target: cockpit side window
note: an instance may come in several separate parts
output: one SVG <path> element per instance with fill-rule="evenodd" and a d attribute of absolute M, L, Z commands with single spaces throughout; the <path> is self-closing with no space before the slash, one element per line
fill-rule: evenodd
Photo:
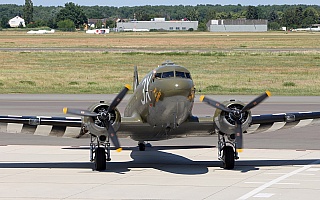
<path fill-rule="evenodd" d="M 169 78 L 174 77 L 174 72 L 172 71 L 168 71 L 170 72 L 163 72 L 162 74 L 162 78 Z"/>
<path fill-rule="evenodd" d="M 157 79 L 160 79 L 162 77 L 162 73 L 156 73 L 154 77 Z"/>
<path fill-rule="evenodd" d="M 190 73 L 187 73 L 186 71 L 185 76 L 186 74 L 186 78 L 191 79 L 192 79 Z"/>

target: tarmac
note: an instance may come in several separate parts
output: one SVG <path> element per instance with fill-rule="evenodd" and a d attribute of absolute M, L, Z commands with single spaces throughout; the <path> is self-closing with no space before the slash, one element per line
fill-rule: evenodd
<path fill-rule="evenodd" d="M 152 147 L 148 147 L 145 152 L 140 152 L 136 146 L 136 142 L 128 138 L 120 139 L 124 151 L 119 153 L 111 150 L 112 161 L 107 163 L 107 170 L 100 172 L 92 171 L 92 165 L 89 161 L 89 138 L 78 139 L 46 137 L 32 135 L 0 133 L 0 199 L 69 199 L 208 199 L 306 199 L 318 199 L 320 192 L 320 147 L 319 126 L 310 126 L 305 128 L 286 130 L 281 130 L 276 132 L 244 135 L 245 149 L 240 155 L 240 160 L 236 161 L 235 170 L 225 170 L 221 168 L 221 163 L 217 158 L 217 137 L 200 137 L 175 139 L 164 141 L 152 142 Z M 10 114 L 53 114 L 66 104 L 74 105 L 78 108 L 90 103 L 95 96 L 71 96 L 75 100 L 59 99 L 53 95 L 35 95 L 36 99 L 31 96 L 15 95 L 16 102 L 6 96 L 0 95 L 0 108 L 3 115 Z M 260 113 L 270 113 L 292 111 L 316 111 L 320 108 L 318 97 L 277 97 L 258 106 L 253 112 Z M 194 114 L 210 114 L 205 104 L 196 102 Z M 119 110 L 124 109 L 121 104 Z"/>
<path fill-rule="evenodd" d="M 150 148 L 144 152 L 140 152 L 137 148 L 127 149 L 119 153 L 112 151 L 112 161 L 107 164 L 108 170 L 101 172 L 91 171 L 92 163 L 88 162 L 88 147 L 25 145 L 0 146 L 0 199 L 130 199 L 256 199 L 260 198 L 267 199 L 317 199 L 320 193 L 320 150 L 300 150 L 246 149 L 241 155 L 241 160 L 237 161 L 235 170 L 225 170 L 220 167 L 221 163 L 217 159 L 217 148 L 164 149 Z"/>

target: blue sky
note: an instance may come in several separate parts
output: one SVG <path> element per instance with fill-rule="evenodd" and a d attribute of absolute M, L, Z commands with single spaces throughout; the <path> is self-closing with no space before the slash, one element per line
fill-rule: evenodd
<path fill-rule="evenodd" d="M 263 1 L 259 0 L 255 1 L 249 0 L 194 0 L 161 0 L 163 1 L 157 0 L 136 0 L 132 1 L 128 0 L 118 0 L 114 1 L 102 0 L 44 0 L 32 0 L 35 7 L 40 5 L 45 6 L 63 6 L 67 2 L 72 2 L 79 5 L 84 6 L 84 5 L 91 6 L 95 5 L 108 6 L 114 6 L 118 7 L 125 6 L 151 5 L 186 5 L 209 4 L 217 4 L 226 5 L 230 4 L 235 5 L 239 4 L 244 5 L 274 5 L 272 4 L 281 5 L 286 4 L 290 5 L 297 4 L 316 5 L 320 5 L 320 1 L 318 0 L 275 0 Z M 25 2 L 25 0 L 0 0 L 0 4 L 14 4 L 23 5 Z"/>

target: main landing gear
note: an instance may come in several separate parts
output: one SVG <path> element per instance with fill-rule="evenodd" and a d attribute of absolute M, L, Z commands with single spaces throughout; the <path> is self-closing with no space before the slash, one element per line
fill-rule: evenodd
<path fill-rule="evenodd" d="M 218 135 L 218 159 L 222 161 L 223 163 L 223 168 L 226 169 L 233 169 L 235 165 L 235 160 L 239 159 L 238 154 L 235 150 L 236 149 L 235 136 L 234 134 L 229 136 L 224 135 L 226 134 L 220 133 Z"/>
<path fill-rule="evenodd" d="M 146 147 L 146 146 L 145 142 L 140 142 L 138 143 L 139 151 L 145 151 Z"/>
<path fill-rule="evenodd" d="M 152 145 L 151 144 L 147 142 L 147 143 L 144 141 L 139 141 L 138 144 L 139 151 L 145 151 L 146 149 L 146 147 L 152 147 Z"/>
<path fill-rule="evenodd" d="M 106 161 L 111 161 L 110 152 L 110 144 L 109 140 L 106 136 L 102 135 L 99 137 L 96 136 L 91 134 L 90 137 L 90 161 L 94 163 L 94 165 L 93 170 L 100 171 L 106 170 L 107 164 L 106 166 Z"/>

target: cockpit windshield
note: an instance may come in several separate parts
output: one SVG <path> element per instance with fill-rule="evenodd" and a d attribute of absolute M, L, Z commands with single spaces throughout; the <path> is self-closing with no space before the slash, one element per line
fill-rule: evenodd
<path fill-rule="evenodd" d="M 167 71 L 169 72 L 155 73 L 154 77 L 157 79 L 164 78 L 173 78 L 171 77 L 184 78 L 191 79 L 190 73 L 186 72 L 176 71 Z"/>
<path fill-rule="evenodd" d="M 174 77 L 174 71 L 170 71 L 168 72 L 163 72 L 162 74 L 162 78 L 169 78 Z"/>
<path fill-rule="evenodd" d="M 181 78 L 186 78 L 185 73 L 186 72 L 182 72 L 176 71 L 176 77 Z"/>

